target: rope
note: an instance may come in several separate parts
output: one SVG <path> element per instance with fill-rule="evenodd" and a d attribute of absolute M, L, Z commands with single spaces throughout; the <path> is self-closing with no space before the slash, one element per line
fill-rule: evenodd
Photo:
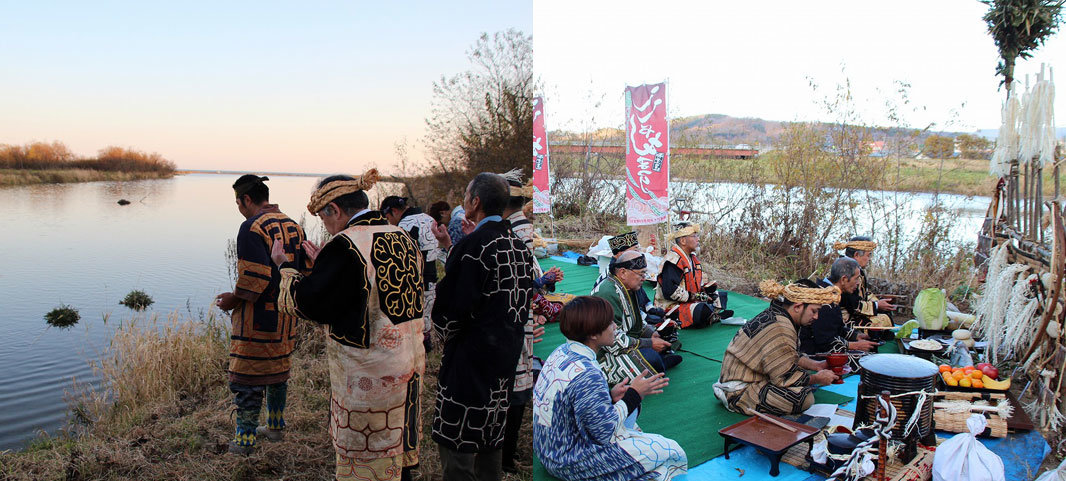
<path fill-rule="evenodd" d="M 906 422 L 904 430 L 904 437 L 909 436 L 914 428 L 918 425 L 922 409 L 929 395 L 926 391 L 913 391 L 911 392 L 889 395 L 890 398 L 896 398 L 910 396 L 918 396 L 918 400 L 914 410 Z M 861 398 L 868 399 L 876 398 L 881 400 L 881 395 L 865 395 Z M 893 416 L 893 425 L 895 424 L 894 415 Z"/>
<path fill-rule="evenodd" d="M 760 281 L 759 287 L 760 291 L 769 298 L 779 298 L 783 297 L 794 303 L 805 304 L 831 304 L 839 302 L 841 293 L 840 289 L 836 285 L 823 288 L 809 288 L 793 283 L 784 286 L 772 279 Z"/>
<path fill-rule="evenodd" d="M 677 349 L 678 352 L 682 352 L 694 355 L 701 358 L 715 362 L 720 363 L 722 363 L 722 361 L 691 351 L 684 349 Z"/>
<path fill-rule="evenodd" d="M 891 436 L 891 430 L 896 421 L 896 410 L 893 404 L 878 396 L 862 396 L 866 398 L 876 397 L 881 407 L 877 412 L 874 428 L 878 436 L 874 436 L 857 445 L 849 456 L 847 461 L 833 472 L 828 479 L 832 481 L 855 481 L 872 473 L 874 469 L 873 461 L 878 458 L 878 451 L 874 446 L 883 438 L 887 441 Z"/>

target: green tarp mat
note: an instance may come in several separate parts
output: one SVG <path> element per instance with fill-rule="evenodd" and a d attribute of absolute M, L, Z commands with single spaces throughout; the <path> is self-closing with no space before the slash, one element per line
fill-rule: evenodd
<path fill-rule="evenodd" d="M 668 372 L 670 383 L 663 393 L 644 399 L 638 424 L 643 431 L 659 434 L 678 442 L 687 454 L 690 468 L 724 453 L 722 439 L 717 433 L 720 428 L 739 422 L 748 417 L 727 411 L 714 396 L 712 386 L 718 379 L 723 353 L 739 327 L 717 324 L 708 328 L 681 332 L 683 362 Z M 564 271 L 564 280 L 557 285 L 557 292 L 579 295 L 588 295 L 598 275 L 598 269 L 593 266 L 582 266 L 554 260 L 540 260 L 544 270 L 557 266 Z M 756 298 L 729 291 L 728 306 L 737 316 L 750 319 L 765 309 L 769 303 Z M 535 354 L 543 360 L 559 345 L 566 341 L 556 324 L 548 324 L 542 341 L 535 345 Z M 845 404 L 854 398 L 817 389 L 815 396 L 818 403 Z M 539 464 L 535 462 L 534 479 L 551 479 Z M 645 287 L 652 299 L 651 284 L 646 282 Z"/>

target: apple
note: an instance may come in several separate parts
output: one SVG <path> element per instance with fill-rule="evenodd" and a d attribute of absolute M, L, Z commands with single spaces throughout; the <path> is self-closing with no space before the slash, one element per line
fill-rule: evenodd
<path fill-rule="evenodd" d="M 983 371 L 984 367 L 989 366 L 987 367 L 991 367 L 993 366 L 989 363 L 985 362 L 983 363 L 979 363 L 975 365 L 975 368 Z"/>
<path fill-rule="evenodd" d="M 982 373 L 990 378 L 994 379 L 998 379 L 998 375 L 999 373 L 998 369 L 990 365 L 985 365 L 981 370 Z"/>

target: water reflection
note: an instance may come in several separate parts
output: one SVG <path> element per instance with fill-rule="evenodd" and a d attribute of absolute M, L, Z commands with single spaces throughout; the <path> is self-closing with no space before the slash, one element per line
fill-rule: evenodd
<path fill-rule="evenodd" d="M 210 175 L 188 175 L 162 180 L 43 185 L 0 189 L 0 221 L 5 233 L 0 236 L 0 251 L 7 257 L 0 272 L 0 364 L 6 368 L 0 372 L 0 450 L 18 448 L 41 429 L 51 432 L 65 424 L 66 409 L 63 392 L 72 390 L 73 382 L 100 384 L 87 363 L 105 350 L 115 325 L 134 314 L 117 303 L 132 289 L 142 289 L 156 301 L 143 316 L 165 316 L 176 309 L 191 315 L 211 306 L 214 295 L 232 289 L 224 256 L 228 241 L 234 237 L 243 218 L 237 211 L 231 187 L 236 176 Z M 270 179 L 271 201 L 296 220 L 303 218 L 309 232 L 320 229 L 318 218 L 306 214 L 306 204 L 316 179 L 308 177 L 274 177 Z M 78 308 L 83 320 L 70 330 L 48 329 L 41 316 L 61 303 Z M 383 191 L 396 187 L 385 183 L 369 192 L 372 200 L 382 198 Z M 131 205 L 118 206 L 120 197 L 132 201 Z"/>

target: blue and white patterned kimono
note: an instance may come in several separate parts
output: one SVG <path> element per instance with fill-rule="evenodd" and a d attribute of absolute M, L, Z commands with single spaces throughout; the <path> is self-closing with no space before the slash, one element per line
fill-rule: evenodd
<path fill-rule="evenodd" d="M 569 341 L 554 350 L 544 363 L 542 372 L 534 388 L 533 428 L 533 445 L 538 458 L 549 473 L 565 481 L 586 480 L 624 481 L 635 480 L 669 480 L 687 472 L 687 457 L 677 442 L 659 435 L 643 433 L 634 425 L 627 426 L 626 420 L 631 413 L 623 401 L 612 403 L 609 388 L 592 349 L 581 343 Z"/>

